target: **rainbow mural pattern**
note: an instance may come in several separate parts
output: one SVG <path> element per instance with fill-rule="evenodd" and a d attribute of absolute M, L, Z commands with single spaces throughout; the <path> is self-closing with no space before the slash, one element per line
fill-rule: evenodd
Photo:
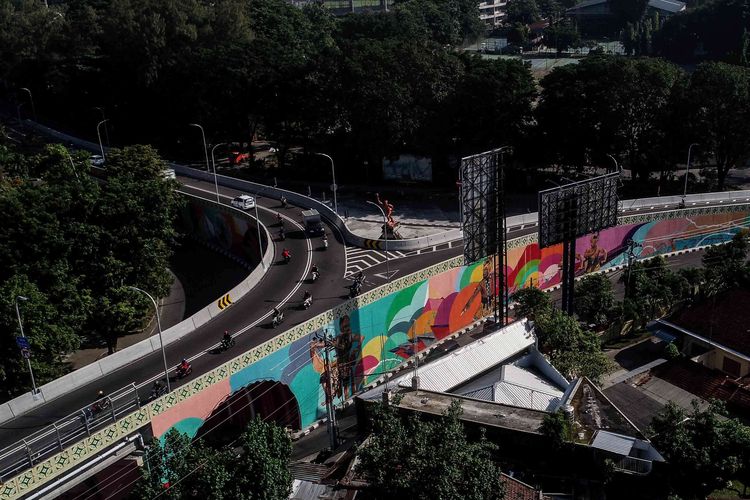
<path fill-rule="evenodd" d="M 209 386 L 152 418 L 152 429 L 155 436 L 161 436 L 172 427 L 193 436 L 215 408 L 232 394 L 257 382 L 276 381 L 287 385 L 298 402 L 301 428 L 305 428 L 324 417 L 327 397 L 339 404 L 413 354 L 415 348 L 421 350 L 489 314 L 487 298 L 493 292 L 496 280 L 491 260 L 460 267 L 456 258 L 447 265 L 437 265 L 442 271 L 423 271 L 434 274 L 414 283 L 394 284 L 391 293 L 372 291 L 381 295 L 367 303 L 347 302 L 329 312 L 327 320 L 319 321 L 315 318 L 299 327 L 310 327 L 301 335 L 281 334 L 274 343 L 245 367 L 221 376 Z M 576 243 L 577 271 L 579 275 L 623 264 L 628 240 L 632 239 L 641 245 L 636 254 L 642 258 L 729 241 L 739 230 L 750 227 L 750 211 L 718 212 L 709 214 L 699 214 L 660 220 L 646 220 L 649 216 L 621 218 L 621 225 L 578 239 Z M 553 287 L 560 282 L 561 245 L 540 249 L 533 234 L 509 241 L 507 275 L 511 292 L 525 286 Z M 329 394 L 324 383 L 323 343 L 315 335 L 324 332 L 332 336 L 333 348 L 329 352 L 332 387 Z"/>

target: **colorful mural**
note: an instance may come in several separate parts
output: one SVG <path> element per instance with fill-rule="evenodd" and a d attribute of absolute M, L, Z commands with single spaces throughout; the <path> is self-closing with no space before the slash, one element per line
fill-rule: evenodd
<path fill-rule="evenodd" d="M 198 199 L 189 198 L 189 202 L 184 205 L 180 218 L 184 229 L 189 235 L 229 253 L 240 259 L 250 267 L 260 262 L 258 239 L 258 232 L 254 222 L 254 218 L 244 217 L 235 211 L 210 205 Z"/>
<path fill-rule="evenodd" d="M 750 227 L 750 212 L 734 212 L 634 223 L 627 223 L 590 235 L 579 238 L 576 243 L 576 275 L 581 275 L 627 263 L 626 249 L 628 240 L 632 240 L 639 244 L 635 251 L 636 258 L 645 258 L 691 248 L 729 241 L 740 229 Z M 508 253 L 508 266 L 506 270 L 510 286 L 510 293 L 522 287 L 532 285 L 545 289 L 559 284 L 561 279 L 562 245 L 557 245 L 539 250 L 538 244 L 533 243 L 514 246 L 510 241 Z"/>
<path fill-rule="evenodd" d="M 243 388 L 261 381 L 278 381 L 288 386 L 297 399 L 301 427 L 305 428 L 325 416 L 326 399 L 339 404 L 414 353 L 490 314 L 488 297 L 493 294 L 496 277 L 490 260 L 467 266 L 458 266 L 458 259 L 422 271 L 370 292 L 352 302 L 348 302 L 281 335 L 262 348 L 242 356 L 244 364 L 231 372 L 227 378 L 152 419 L 154 435 L 159 436 L 173 426 L 193 436 L 202 420 L 225 399 Z M 641 245 L 635 254 L 641 258 L 727 241 L 740 229 L 750 226 L 750 212 L 733 212 L 642 222 L 624 219 L 622 225 L 580 238 L 576 241 L 577 271 L 579 275 L 623 264 L 628 239 L 632 239 Z M 540 250 L 533 234 L 509 242 L 507 275 L 512 290 L 531 285 L 548 288 L 560 283 L 561 245 Z M 330 391 L 327 386 L 323 342 L 317 337 L 325 331 L 331 338 L 329 349 Z"/>

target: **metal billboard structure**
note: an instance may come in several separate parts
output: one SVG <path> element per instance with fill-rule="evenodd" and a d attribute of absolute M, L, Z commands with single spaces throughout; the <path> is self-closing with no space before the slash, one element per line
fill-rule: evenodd
<path fill-rule="evenodd" d="M 486 262 L 481 292 L 484 304 L 489 307 L 488 300 L 492 305 L 496 322 L 508 323 L 508 295 L 505 271 L 507 262 L 504 193 L 503 152 L 507 147 L 497 149 L 462 158 L 461 163 L 461 202 L 463 217 L 464 260 L 467 265 L 485 259 L 491 259 L 492 267 Z"/>
<path fill-rule="evenodd" d="M 575 244 L 578 237 L 593 233 L 617 224 L 618 207 L 617 188 L 619 184 L 619 172 L 615 172 L 545 190 L 539 192 L 539 247 L 544 248 L 559 243 L 563 243 L 562 282 L 562 309 L 572 315 L 574 307 L 573 301 L 576 257 Z"/>

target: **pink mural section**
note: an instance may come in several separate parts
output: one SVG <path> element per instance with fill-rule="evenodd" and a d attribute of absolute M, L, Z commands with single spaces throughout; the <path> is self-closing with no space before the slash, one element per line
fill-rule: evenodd
<path fill-rule="evenodd" d="M 154 436 L 159 437 L 172 427 L 184 420 L 191 421 L 199 420 L 201 423 L 207 419 L 216 407 L 230 395 L 230 383 L 229 378 L 222 380 L 163 412 L 153 417 L 151 423 Z"/>

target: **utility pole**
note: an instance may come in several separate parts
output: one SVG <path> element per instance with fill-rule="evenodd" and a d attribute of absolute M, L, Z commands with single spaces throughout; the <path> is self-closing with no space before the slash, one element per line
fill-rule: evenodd
<path fill-rule="evenodd" d="M 317 334 L 314 338 L 318 341 L 322 340 L 324 355 L 324 366 L 326 389 L 326 393 L 327 427 L 330 440 L 330 445 L 332 453 L 337 448 L 337 432 L 335 420 L 336 416 L 333 400 L 334 395 L 331 380 L 331 372 L 329 354 L 329 348 L 332 347 L 331 337 L 329 335 L 327 330 L 321 334 Z"/>
<path fill-rule="evenodd" d="M 626 272 L 625 289 L 625 297 L 627 298 L 629 294 L 632 272 L 632 265 L 635 260 L 635 249 L 641 247 L 641 245 L 630 238 L 627 242 L 627 259 L 628 259 Z"/>

